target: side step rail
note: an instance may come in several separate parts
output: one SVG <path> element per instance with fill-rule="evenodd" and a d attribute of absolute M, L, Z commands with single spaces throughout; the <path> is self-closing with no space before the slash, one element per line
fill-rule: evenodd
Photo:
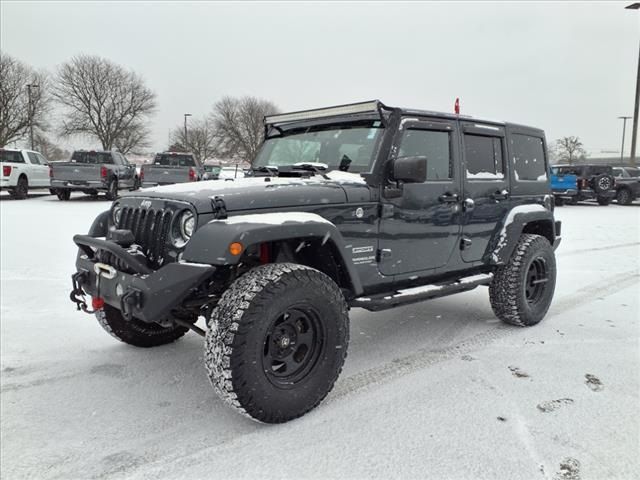
<path fill-rule="evenodd" d="M 398 290 L 393 292 L 361 297 L 356 298 L 350 302 L 350 307 L 358 307 L 373 311 L 379 311 L 409 304 L 446 296 L 466 291 L 472 290 L 481 285 L 487 285 L 492 281 L 493 274 L 478 274 L 471 276 L 462 278 L 452 283 L 427 285 Z"/>

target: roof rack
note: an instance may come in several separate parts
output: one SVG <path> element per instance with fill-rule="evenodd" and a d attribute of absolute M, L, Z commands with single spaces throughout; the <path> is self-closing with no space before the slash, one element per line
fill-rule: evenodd
<path fill-rule="evenodd" d="M 378 100 L 372 100 L 370 101 L 362 102 L 308 110 L 288 113 L 264 116 L 264 121 L 265 125 L 292 122 L 296 121 L 330 117 L 344 115 L 366 113 L 377 113 L 382 117 L 381 110 L 388 108 Z"/>

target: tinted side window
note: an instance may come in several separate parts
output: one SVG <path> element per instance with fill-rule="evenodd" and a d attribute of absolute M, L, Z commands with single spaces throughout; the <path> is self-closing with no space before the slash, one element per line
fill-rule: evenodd
<path fill-rule="evenodd" d="M 427 180 L 444 180 L 452 178 L 452 167 L 450 147 L 450 132 L 410 129 L 404 131 L 398 156 L 402 157 L 407 156 L 427 156 Z"/>
<path fill-rule="evenodd" d="M 547 177 L 544 146 L 541 138 L 527 135 L 517 134 L 511 135 L 511 144 L 513 149 L 514 159 L 515 176 L 516 180 L 521 180 L 546 181 Z"/>
<path fill-rule="evenodd" d="M 39 165 L 40 163 L 40 162 L 36 154 L 32 152 L 27 152 L 30 160 L 30 163 L 34 165 Z"/>
<path fill-rule="evenodd" d="M 40 154 L 36 154 L 40 162 L 40 164 L 45 165 L 49 164 L 48 163 L 48 160 L 42 155 Z"/>
<path fill-rule="evenodd" d="M 466 166 L 467 171 L 466 175 L 468 179 L 500 179 L 504 178 L 504 159 L 502 141 L 500 137 L 485 136 L 469 134 L 464 134 Z"/>

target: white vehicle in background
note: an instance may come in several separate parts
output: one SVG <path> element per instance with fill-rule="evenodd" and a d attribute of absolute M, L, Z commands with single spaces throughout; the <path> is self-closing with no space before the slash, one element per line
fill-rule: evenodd
<path fill-rule="evenodd" d="M 218 179 L 226 180 L 227 179 L 244 178 L 245 174 L 243 169 L 238 166 L 227 166 L 221 168 L 218 174 Z"/>
<path fill-rule="evenodd" d="M 0 190 L 8 190 L 11 196 L 17 199 L 23 199 L 27 197 L 29 189 L 40 188 L 50 189 L 50 181 L 49 164 L 46 158 L 40 153 L 35 151 L 23 149 L 14 149 L 0 148 L 0 165 L 1 169 L 0 186 Z"/>

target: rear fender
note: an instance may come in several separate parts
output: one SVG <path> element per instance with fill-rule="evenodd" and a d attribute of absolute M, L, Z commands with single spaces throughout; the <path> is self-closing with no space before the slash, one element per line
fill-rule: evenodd
<path fill-rule="evenodd" d="M 485 263 L 497 265 L 502 265 L 508 262 L 522 233 L 533 233 L 541 235 L 548 239 L 551 245 L 556 247 L 559 241 L 559 236 L 552 212 L 547 210 L 544 206 L 537 204 L 521 205 L 512 208 L 493 236 L 494 240 L 489 245 L 484 257 Z"/>
<path fill-rule="evenodd" d="M 213 220 L 198 229 L 187 244 L 182 257 L 184 261 L 214 265 L 237 265 L 243 255 L 232 255 L 229 250 L 229 245 L 238 241 L 245 247 L 262 243 L 301 238 L 320 239 L 323 244 L 327 243 L 335 246 L 334 251 L 338 254 L 347 273 L 354 293 L 358 295 L 362 293 L 362 287 L 353 263 L 342 255 L 345 250 L 343 237 L 335 225 L 317 214 L 305 212 L 279 212 L 273 213 L 242 215 L 233 216 L 223 220 Z"/>

